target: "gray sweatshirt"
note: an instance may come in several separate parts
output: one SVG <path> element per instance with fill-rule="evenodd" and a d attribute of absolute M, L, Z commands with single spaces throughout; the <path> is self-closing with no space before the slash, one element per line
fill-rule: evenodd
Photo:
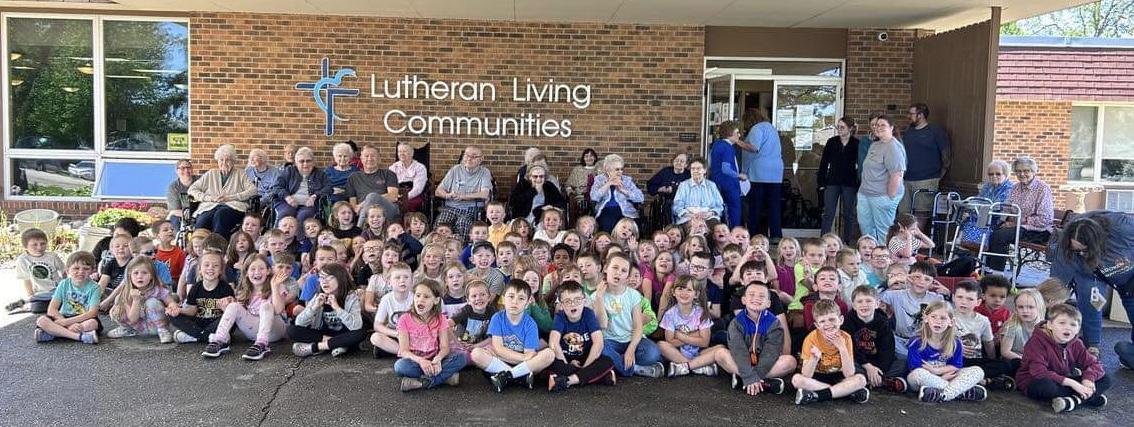
<path fill-rule="evenodd" d="M 755 335 L 745 335 L 743 326 L 735 319 L 730 322 L 728 330 L 728 346 L 731 354 L 738 367 L 738 375 L 742 380 L 743 385 L 747 386 L 763 380 L 772 368 L 782 352 L 783 348 L 784 332 L 779 321 L 775 322 L 765 335 L 759 337 L 759 341 L 755 342 L 755 348 L 759 357 L 756 365 L 751 365 L 750 350 L 753 345 L 752 341 Z"/>
<path fill-rule="evenodd" d="M 361 314 L 361 304 L 356 292 L 352 292 L 347 295 L 346 300 L 341 309 L 335 312 L 343 326 L 347 329 L 352 331 L 361 329 L 363 325 L 363 320 Z M 323 305 L 307 305 L 296 318 L 295 325 L 318 330 L 324 329 L 323 320 Z"/>

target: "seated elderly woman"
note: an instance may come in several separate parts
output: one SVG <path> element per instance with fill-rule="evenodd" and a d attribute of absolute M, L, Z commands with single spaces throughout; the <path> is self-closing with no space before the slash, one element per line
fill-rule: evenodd
<path fill-rule="evenodd" d="M 539 214 L 544 206 L 553 206 L 565 210 L 567 206 L 566 199 L 557 187 L 547 180 L 547 170 L 544 165 L 536 163 L 531 165 L 527 168 L 527 177 L 514 186 L 508 200 L 512 218 L 524 218 L 533 224 L 537 223 Z"/>
<path fill-rule="evenodd" d="M 1020 242 L 1047 243 L 1052 234 L 1054 220 L 1053 193 L 1049 185 L 1036 177 L 1038 167 L 1034 159 L 1026 156 L 1020 156 L 1011 164 L 1018 181 L 1010 192 L 1006 201 L 1019 207 L 1021 216 L 1020 229 Z M 989 239 L 989 251 L 995 253 L 1007 253 L 1008 246 L 1014 242 L 1016 234 L 1015 223 L 1010 219 L 1001 224 L 999 229 L 993 231 Z M 988 256 L 985 265 L 995 270 L 1001 271 L 1005 268 L 1006 257 Z"/>
<path fill-rule="evenodd" d="M 706 178 L 705 160 L 700 158 L 694 158 L 689 164 L 690 179 L 683 181 L 678 185 L 674 199 L 672 209 L 676 224 L 683 224 L 694 218 L 702 220 L 719 219 L 723 212 L 724 206 L 722 197 L 715 183 Z"/>
<path fill-rule="evenodd" d="M 370 206 L 377 205 L 382 207 L 387 224 L 394 221 L 401 215 L 396 204 L 399 192 L 397 176 L 391 170 L 382 168 L 379 162 L 379 153 L 376 147 L 367 145 L 361 151 L 362 170 L 351 175 L 346 183 L 344 195 L 356 209 L 359 228 L 366 224 L 368 210 Z"/>
<path fill-rule="evenodd" d="M 278 224 L 279 220 L 286 217 L 295 217 L 301 225 L 306 219 L 318 214 L 319 203 L 321 199 L 328 202 L 332 191 L 327 175 L 323 170 L 315 167 L 313 151 L 307 147 L 301 147 L 294 154 L 294 165 L 286 168 L 280 175 L 273 190 L 276 198 L 274 207 Z"/>
<path fill-rule="evenodd" d="M 324 169 L 332 189 L 330 200 L 333 203 L 340 201 L 347 200 L 349 196 L 345 196 L 347 180 L 350 176 L 360 169 L 351 164 L 354 156 L 354 150 L 350 144 L 344 143 L 338 143 L 333 146 L 332 151 L 332 156 L 333 164 Z"/>
<path fill-rule="evenodd" d="M 577 165 L 573 167 L 565 183 L 567 187 L 565 192 L 569 195 L 574 195 L 586 199 L 588 190 L 587 186 L 592 177 L 598 172 L 597 164 L 598 160 L 598 156 L 595 150 L 587 148 L 583 152 Z"/>
<path fill-rule="evenodd" d="M 257 192 L 263 205 L 267 205 L 271 198 L 273 188 L 281 171 L 279 167 L 274 167 L 269 164 L 269 158 L 267 152 L 262 149 L 253 149 L 249 154 L 248 161 L 248 165 L 245 169 L 245 173 L 257 188 Z"/>
<path fill-rule="evenodd" d="M 406 210 L 413 212 L 421 211 L 425 198 L 424 190 L 428 180 L 428 171 L 425 165 L 415 160 L 413 156 L 414 152 L 413 147 L 404 141 L 397 144 L 397 160 L 387 168 L 396 175 L 398 186 L 404 186 L 408 182 L 410 187 L 406 195 Z"/>
<path fill-rule="evenodd" d="M 690 178 L 690 171 L 687 167 L 689 158 L 687 154 L 683 153 L 679 153 L 672 158 L 672 165 L 660 169 L 647 183 L 647 192 L 652 195 L 663 195 L 666 197 L 672 197 L 676 191 L 679 184 Z"/>
<path fill-rule="evenodd" d="M 640 189 L 635 185 L 630 177 L 623 175 L 624 161 L 620 155 L 610 154 L 605 157 L 603 163 L 604 173 L 596 175 L 590 191 L 590 199 L 596 203 L 595 213 L 599 229 L 605 232 L 610 232 L 618 221 L 624 218 L 637 218 L 639 213 L 634 204 L 643 202 L 644 196 Z"/>
<path fill-rule="evenodd" d="M 1006 202 L 1014 184 L 1008 177 L 1010 169 L 1008 163 L 1002 160 L 993 160 L 986 168 L 987 179 L 982 185 L 976 197 L 995 203 Z M 967 242 L 981 242 L 989 220 L 987 207 L 982 207 L 986 202 L 982 201 L 971 205 L 965 204 L 961 206 L 962 219 L 960 223 L 961 229 L 961 240 Z M 995 226 L 999 225 L 999 219 L 994 216 Z"/>
<path fill-rule="evenodd" d="M 239 225 L 248 207 L 246 200 L 256 195 L 256 187 L 246 175 L 235 167 L 235 150 L 232 145 L 226 144 L 219 147 L 213 154 L 218 166 L 214 169 L 210 170 L 189 186 L 187 193 L 201 203 L 195 213 L 197 217 L 195 228 L 206 229 L 227 236 Z"/>
<path fill-rule="evenodd" d="M 462 241 L 466 240 L 473 221 L 479 217 L 484 204 L 491 197 L 492 183 L 492 175 L 488 168 L 482 166 L 483 154 L 479 147 L 471 146 L 465 149 L 459 164 L 451 167 L 435 190 L 436 197 L 446 200 L 437 217 L 435 225 L 449 225 L 456 238 Z"/>

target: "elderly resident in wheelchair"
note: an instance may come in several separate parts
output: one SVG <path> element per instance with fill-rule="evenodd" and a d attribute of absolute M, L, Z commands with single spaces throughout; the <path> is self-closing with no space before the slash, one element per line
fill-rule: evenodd
<path fill-rule="evenodd" d="M 376 147 L 368 145 L 361 150 L 361 157 L 362 169 L 350 175 L 345 186 L 344 196 L 348 199 L 357 212 L 358 226 L 363 227 L 367 220 L 367 212 L 370 206 L 376 205 L 382 208 L 387 222 L 394 221 L 401 215 L 397 204 L 399 192 L 398 178 L 395 173 L 386 168 L 382 168 L 379 162 L 379 153 Z"/>
<path fill-rule="evenodd" d="M 249 207 L 247 200 L 256 196 L 256 187 L 243 171 L 235 166 L 235 150 L 232 145 L 226 144 L 219 147 L 213 155 L 218 167 L 207 172 L 189 186 L 188 195 L 200 203 L 195 213 L 195 227 L 209 230 L 226 236 L 238 226 Z"/>
<path fill-rule="evenodd" d="M 437 197 L 445 200 L 444 205 L 439 212 L 435 225 L 446 224 L 451 226 L 454 234 L 463 241 L 467 239 L 469 230 L 473 221 L 480 217 L 484 204 L 491 198 L 492 184 L 492 175 L 488 168 L 482 166 L 483 154 L 479 147 L 471 146 L 465 149 L 459 164 L 451 167 L 434 192 Z"/>

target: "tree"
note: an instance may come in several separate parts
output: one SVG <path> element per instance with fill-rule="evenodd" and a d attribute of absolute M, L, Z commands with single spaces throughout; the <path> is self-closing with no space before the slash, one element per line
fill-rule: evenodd
<path fill-rule="evenodd" d="M 1134 0 L 1102 0 L 1096 2 L 1006 24 L 1001 27 L 1001 35 L 1041 35 L 1048 36 L 1125 38 L 1134 37 Z"/>

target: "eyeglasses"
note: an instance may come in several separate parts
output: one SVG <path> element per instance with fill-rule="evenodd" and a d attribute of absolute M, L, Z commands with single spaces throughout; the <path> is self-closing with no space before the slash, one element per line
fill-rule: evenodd
<path fill-rule="evenodd" d="M 530 178 L 533 179 L 544 179 L 545 177 L 545 175 L 531 175 Z"/>
<path fill-rule="evenodd" d="M 708 266 L 693 264 L 689 266 L 690 271 L 701 271 L 705 270 L 709 268 Z"/>
<path fill-rule="evenodd" d="M 567 306 L 576 306 L 584 304 L 586 299 L 585 297 L 576 297 L 578 298 L 562 299 L 556 300 L 560 305 Z"/>
<path fill-rule="evenodd" d="M 1034 171 L 1026 169 L 1022 170 L 1014 170 L 1013 173 L 1017 175 L 1021 175 L 1030 173 L 1034 173 Z"/>
<path fill-rule="evenodd" d="M 314 160 L 310 159 L 296 159 L 296 163 L 310 163 Z"/>
<path fill-rule="evenodd" d="M 998 172 L 997 172 L 990 172 L 986 174 L 989 176 L 1001 176 L 1005 174 Z"/>
<path fill-rule="evenodd" d="M 146 251 L 141 251 L 141 255 L 147 256 L 151 256 L 151 257 L 155 254 L 155 250 L 144 250 Z"/>

